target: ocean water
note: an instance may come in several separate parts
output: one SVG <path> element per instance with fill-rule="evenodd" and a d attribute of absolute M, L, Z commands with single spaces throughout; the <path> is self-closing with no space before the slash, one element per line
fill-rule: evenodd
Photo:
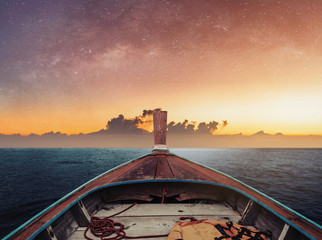
<path fill-rule="evenodd" d="M 100 174 L 118 165 L 150 153 L 152 149 L 0 149 L 0 238 L 4 236 L 54 202 L 79 186 Z M 185 158 L 205 165 L 228 174 L 238 179 L 264 193 L 298 212 L 319 224 L 322 225 L 322 149 L 170 149 L 171 152 Z"/>

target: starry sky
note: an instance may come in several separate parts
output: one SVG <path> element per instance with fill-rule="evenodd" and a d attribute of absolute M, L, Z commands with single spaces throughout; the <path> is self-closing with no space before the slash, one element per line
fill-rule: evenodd
<path fill-rule="evenodd" d="M 228 121 L 228 125 L 217 134 L 251 134 L 261 130 L 272 134 L 279 132 L 288 135 L 322 135 L 322 0 L 282 0 L 278 1 L 256 0 L 171 1 L 153 0 L 108 1 L 72 0 L 0 0 L 0 134 L 20 133 L 26 135 L 32 133 L 40 134 L 51 131 L 58 131 L 69 134 L 94 132 L 105 127 L 107 121 L 121 114 L 129 118 L 135 118 L 145 109 L 161 108 L 168 111 L 168 121 L 182 122 L 186 119 L 197 122 Z"/>

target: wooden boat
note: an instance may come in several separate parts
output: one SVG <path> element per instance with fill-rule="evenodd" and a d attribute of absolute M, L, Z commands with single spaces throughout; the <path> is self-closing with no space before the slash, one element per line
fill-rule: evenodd
<path fill-rule="evenodd" d="M 263 231 L 269 230 L 272 234 L 267 239 L 277 240 L 300 239 L 322 239 L 321 226 L 308 219 L 249 186 L 225 174 L 182 158 L 168 152 L 166 145 L 166 125 L 167 112 L 157 110 L 154 114 L 154 135 L 155 145 L 152 153 L 124 164 L 101 175 L 81 186 L 37 215 L 3 239 L 43 239 L 47 240 L 76 239 L 84 239 L 84 231 L 90 239 L 96 239 L 88 228 L 92 216 L 101 218 L 119 213 L 119 215 L 110 218 L 124 225 L 127 236 L 150 235 L 167 235 L 172 227 L 181 217 L 193 217 L 197 219 L 211 219 L 229 221 Z M 147 239 L 164 239 L 168 237 L 164 236 L 156 238 L 151 237 Z M 138 203 L 131 207 L 134 202 Z M 124 208 L 129 210 L 123 212 Z"/>

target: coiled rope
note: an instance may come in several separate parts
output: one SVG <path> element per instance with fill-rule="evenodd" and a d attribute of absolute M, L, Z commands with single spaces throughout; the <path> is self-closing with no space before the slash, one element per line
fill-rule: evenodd
<path fill-rule="evenodd" d="M 129 239 L 146 238 L 150 238 L 167 237 L 168 235 L 169 234 L 157 235 L 135 236 L 127 236 L 126 234 L 124 225 L 122 223 L 116 222 L 111 219 L 110 218 L 120 214 L 124 212 L 133 207 L 136 203 L 134 203 L 125 209 L 117 213 L 107 217 L 103 218 L 101 218 L 93 216 L 91 217 L 91 221 L 89 225 L 85 230 L 84 233 L 84 237 L 89 240 L 95 240 L 87 236 L 88 229 L 89 230 L 90 230 L 92 234 L 96 237 L 98 237 L 102 240 L 114 240 Z M 163 193 L 162 204 L 164 201 L 165 189 L 164 188 Z"/>

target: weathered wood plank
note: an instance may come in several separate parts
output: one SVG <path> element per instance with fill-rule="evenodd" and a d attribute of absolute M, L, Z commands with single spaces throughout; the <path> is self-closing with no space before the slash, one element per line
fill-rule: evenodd
<path fill-rule="evenodd" d="M 174 178 L 181 179 L 203 180 L 207 180 L 207 178 L 204 174 L 188 165 L 187 162 L 181 161 L 180 160 L 178 161 L 179 158 L 172 156 L 167 156 L 168 161 L 171 169 L 174 175 Z"/>
<path fill-rule="evenodd" d="M 154 217 L 163 216 L 193 216 L 197 215 L 202 216 L 214 216 L 212 215 L 221 216 L 235 216 L 240 218 L 240 215 L 236 213 L 228 207 L 222 203 L 214 204 L 197 204 L 191 203 L 193 204 L 138 204 L 117 216 L 127 216 L 125 217 L 134 216 L 156 216 Z M 103 217 L 109 216 L 124 210 L 132 204 L 106 204 L 103 208 L 94 215 L 102 218 Z"/>
<path fill-rule="evenodd" d="M 164 156 L 160 156 L 162 157 L 157 157 L 157 162 L 155 178 L 158 179 L 170 179 L 174 178 L 174 176 L 171 169 L 169 165 L 166 157 Z"/>
<path fill-rule="evenodd" d="M 83 199 L 82 200 L 83 204 L 89 215 L 91 215 L 97 211 L 100 207 L 100 206 L 104 204 L 101 198 L 100 194 L 96 193 L 94 193 L 87 196 Z"/>
<path fill-rule="evenodd" d="M 225 196 L 226 194 L 223 188 L 211 185 L 203 184 L 198 184 L 174 182 L 170 184 L 164 183 L 138 183 L 129 185 L 125 185 L 114 187 L 109 188 L 102 191 L 101 194 L 105 203 L 111 203 L 116 201 L 127 200 L 133 200 L 133 202 L 141 200 L 145 201 L 149 201 L 153 200 L 151 196 L 155 196 L 160 198 L 159 201 L 155 201 L 152 203 L 161 203 L 162 198 L 163 194 L 163 190 L 165 189 L 166 203 L 175 203 L 173 202 L 168 202 L 167 198 L 172 197 L 180 201 L 184 201 L 192 199 L 199 202 L 199 203 L 204 202 L 205 199 L 220 202 L 225 200 Z"/>
<path fill-rule="evenodd" d="M 167 123 L 167 111 L 154 111 L 153 114 L 154 132 L 154 144 L 156 145 L 160 144 L 161 145 L 166 145 L 166 141 Z"/>
<path fill-rule="evenodd" d="M 179 220 L 181 216 L 193 216 L 198 219 L 211 219 L 231 221 L 236 222 L 239 220 L 240 216 L 222 203 L 216 204 L 137 204 L 131 208 L 117 216 L 111 218 L 116 222 L 121 222 L 126 228 L 126 232 L 128 236 L 152 235 L 169 233 L 173 225 Z M 125 209 L 132 204 L 105 204 L 103 209 L 96 213 L 95 216 L 102 218 L 112 215 Z M 83 239 L 83 236 L 85 228 L 79 228 L 69 239 L 74 240 Z M 97 239 L 89 233 L 88 236 Z M 167 239 L 165 238 L 157 238 L 160 239 Z"/>
<path fill-rule="evenodd" d="M 112 182 L 118 182 L 135 180 L 146 179 L 153 179 L 155 175 L 157 163 L 157 161 L 155 157 L 146 157 L 145 160 L 138 164 L 129 171 L 128 171 L 121 175 Z"/>
<path fill-rule="evenodd" d="M 128 236 L 156 235 L 163 234 L 168 234 L 175 223 L 179 221 L 179 216 L 156 216 L 151 217 L 147 216 L 144 217 L 140 216 L 137 217 L 133 216 L 123 216 L 121 217 L 113 217 L 112 219 L 116 222 L 121 222 L 125 227 L 125 231 Z M 79 228 L 75 233 L 68 238 L 70 240 L 75 240 L 84 239 L 83 235 L 86 228 Z M 209 215 L 209 219 L 228 220 L 222 217 L 224 216 Z M 205 216 L 194 216 L 198 219 L 205 219 Z M 88 236 L 94 239 L 97 239 L 89 232 Z M 166 237 L 162 238 L 150 238 L 153 239 L 166 239 Z M 231 220 L 236 222 L 234 216 Z"/>
<path fill-rule="evenodd" d="M 78 203 L 73 206 L 70 210 L 70 211 L 74 217 L 75 221 L 77 222 L 78 226 L 88 226 L 88 225 L 90 221 L 90 216 L 84 206 L 81 202 L 80 200 Z"/>
<path fill-rule="evenodd" d="M 71 212 L 72 211 L 67 211 L 59 218 L 51 224 L 52 229 L 57 239 L 65 239 L 69 237 L 73 232 L 75 232 L 78 227 L 78 225 Z"/>
<path fill-rule="evenodd" d="M 249 200 L 243 212 L 240 221 L 239 219 L 239 223 L 240 223 L 242 224 L 245 219 L 248 215 L 249 214 L 253 204 L 255 203 L 251 200 Z"/>
<path fill-rule="evenodd" d="M 57 238 L 51 226 L 48 226 L 44 232 L 47 232 L 48 235 L 44 238 L 48 238 L 46 237 L 49 236 L 51 240 L 57 240 Z"/>
<path fill-rule="evenodd" d="M 256 217 L 253 222 L 253 225 L 259 230 L 263 231 L 270 230 L 272 233 L 272 240 L 277 240 L 281 233 L 283 229 L 285 223 L 281 219 L 277 218 L 270 212 L 263 208 L 256 207 L 258 210 Z M 256 205 L 258 204 L 253 204 L 253 206 Z"/>
<path fill-rule="evenodd" d="M 288 230 L 290 226 L 291 225 L 285 224 L 281 233 L 278 239 L 279 240 L 284 240 L 288 231 Z"/>
<path fill-rule="evenodd" d="M 136 236 L 149 235 L 168 234 L 172 226 L 175 222 L 172 220 L 166 221 L 166 222 L 154 219 L 132 219 L 128 219 L 124 218 L 122 224 L 126 225 L 126 229 L 125 231 L 127 236 Z M 71 235 L 68 239 L 69 240 L 84 240 L 84 234 L 85 228 L 79 228 L 78 230 Z M 166 237 L 160 237 L 156 238 L 136 238 L 139 240 L 165 240 L 168 238 Z M 88 231 L 87 236 L 93 239 L 97 240 L 101 239 L 92 235 L 90 231 Z M 138 223 L 137 220 L 142 220 Z"/>
<path fill-rule="evenodd" d="M 42 221 L 36 221 L 38 222 L 34 222 L 28 226 L 30 226 L 31 227 L 26 227 L 24 230 L 19 233 L 19 236 L 15 236 L 8 239 L 12 239 L 23 240 L 28 239 L 28 237 L 32 235 L 35 231 L 43 226 L 46 222 Z"/>

